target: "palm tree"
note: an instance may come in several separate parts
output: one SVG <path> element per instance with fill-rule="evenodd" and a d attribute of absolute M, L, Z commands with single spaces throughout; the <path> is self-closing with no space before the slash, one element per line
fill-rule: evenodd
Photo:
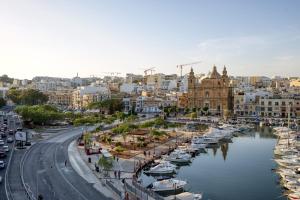
<path fill-rule="evenodd" d="M 124 141 L 124 144 L 126 144 L 126 140 L 128 135 L 128 132 L 122 132 L 121 134 Z"/>
<path fill-rule="evenodd" d="M 89 147 L 90 146 L 92 141 L 91 137 L 92 137 L 91 133 L 85 133 L 83 136 L 83 138 L 85 145 Z"/>
<path fill-rule="evenodd" d="M 155 129 L 154 129 L 150 131 L 150 135 L 155 139 L 159 139 L 163 136 L 167 134 L 165 131 L 159 131 Z"/>
<path fill-rule="evenodd" d="M 111 169 L 112 169 L 113 165 L 112 159 L 110 158 L 106 158 L 103 156 L 101 156 L 98 161 L 98 165 L 105 170 L 107 175 L 107 171 Z"/>

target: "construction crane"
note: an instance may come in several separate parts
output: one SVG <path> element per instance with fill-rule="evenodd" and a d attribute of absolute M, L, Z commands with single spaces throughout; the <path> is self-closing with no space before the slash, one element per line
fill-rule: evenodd
<path fill-rule="evenodd" d="M 183 67 L 197 64 L 201 63 L 203 61 L 199 61 L 191 63 L 177 65 L 177 68 L 180 68 L 180 75 L 182 78 L 182 71 Z"/>
<path fill-rule="evenodd" d="M 105 74 L 110 74 L 112 76 L 117 76 L 121 74 L 120 72 L 102 72 Z"/>
<path fill-rule="evenodd" d="M 147 72 L 150 71 L 152 76 L 152 72 L 156 71 L 155 70 L 154 71 L 155 67 L 151 67 L 153 68 L 143 69 L 144 71 L 145 76 L 147 76 Z"/>

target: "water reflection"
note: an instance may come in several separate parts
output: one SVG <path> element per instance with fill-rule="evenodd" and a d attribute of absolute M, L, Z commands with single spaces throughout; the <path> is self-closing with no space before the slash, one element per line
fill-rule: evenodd
<path fill-rule="evenodd" d="M 229 143 L 223 143 L 222 145 L 221 143 L 221 147 L 222 155 L 225 162 L 227 155 L 227 154 L 229 147 Z"/>
<path fill-rule="evenodd" d="M 252 131 L 238 136 L 233 139 L 232 143 L 225 142 L 220 144 L 219 147 L 210 148 L 206 154 L 202 153 L 194 158 L 191 164 L 187 166 L 181 166 L 178 170 L 176 176 L 178 179 L 187 180 L 189 191 L 197 193 L 203 192 L 205 200 L 231 200 L 276 199 L 281 200 L 283 199 L 281 191 L 277 184 L 278 176 L 270 170 L 276 167 L 276 165 L 272 159 L 273 157 L 273 151 L 276 141 L 276 136 L 274 135 L 269 127 L 257 127 Z M 141 174 L 143 182 L 146 186 L 155 180 L 153 177 Z"/>

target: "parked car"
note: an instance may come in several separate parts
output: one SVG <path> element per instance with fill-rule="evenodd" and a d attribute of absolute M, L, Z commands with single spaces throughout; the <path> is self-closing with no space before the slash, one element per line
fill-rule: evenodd
<path fill-rule="evenodd" d="M 0 133 L 1 137 L 1 138 L 5 138 L 7 135 L 3 132 Z"/>
<path fill-rule="evenodd" d="M 6 152 L 9 152 L 9 147 L 7 146 L 3 146 L 3 150 Z"/>
<path fill-rule="evenodd" d="M 0 150 L 0 158 L 5 158 L 7 156 L 5 152 L 6 151 Z"/>
<path fill-rule="evenodd" d="M 8 137 L 7 139 L 7 143 L 12 143 L 13 142 L 13 138 L 12 137 Z"/>
<path fill-rule="evenodd" d="M 3 146 L 5 144 L 3 140 L 0 140 L 0 146 Z"/>
<path fill-rule="evenodd" d="M 5 168 L 5 164 L 3 160 L 0 160 L 0 169 L 1 169 Z"/>
<path fill-rule="evenodd" d="M 5 168 L 5 164 L 4 161 L 0 160 L 0 169 L 1 169 Z"/>
<path fill-rule="evenodd" d="M 9 130 L 9 135 L 13 135 L 14 133 L 14 131 L 13 130 Z"/>

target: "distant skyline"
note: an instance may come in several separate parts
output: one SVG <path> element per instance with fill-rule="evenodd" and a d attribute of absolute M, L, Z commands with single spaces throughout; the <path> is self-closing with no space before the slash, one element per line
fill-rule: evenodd
<path fill-rule="evenodd" d="M 99 76 L 104 76 L 104 72 L 136 73 L 143 74 L 143 68 L 156 67 L 156 72 L 170 74 L 179 72 L 175 65 L 198 61 L 203 63 L 193 66 L 195 73 L 208 73 L 215 63 L 220 73 L 225 64 L 230 75 L 248 76 L 252 75 L 279 76 L 300 76 L 300 1 L 292 0 L 255 0 L 251 1 L 235 0 L 224 1 L 220 0 L 211 1 L 205 0 L 132 0 L 116 1 L 92 0 L 88 1 L 78 0 L 67 1 L 63 0 L 40 1 L 5 0 L 0 2 L 0 75 L 6 74 L 11 77 L 30 79 L 35 76 L 75 77 L 78 72 L 80 77 Z M 183 73 L 188 73 L 191 67 L 185 67 Z"/>

